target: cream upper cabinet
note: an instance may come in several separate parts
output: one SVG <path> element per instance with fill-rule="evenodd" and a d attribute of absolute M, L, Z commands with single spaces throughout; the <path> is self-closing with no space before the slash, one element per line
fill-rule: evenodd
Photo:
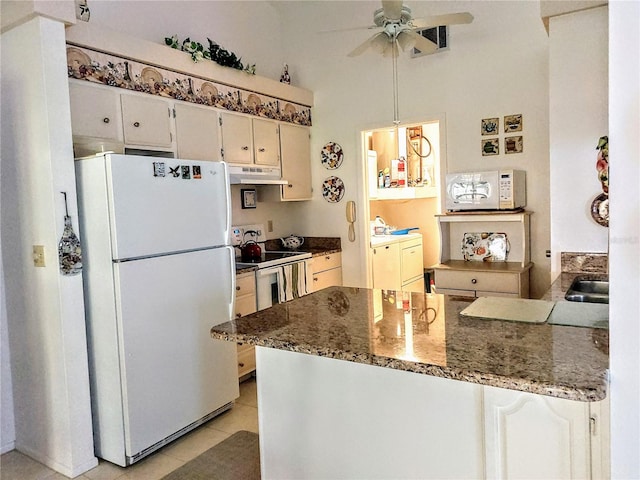
<path fill-rule="evenodd" d="M 252 126 L 250 117 L 225 112 L 221 112 L 220 115 L 222 127 L 221 132 L 222 145 L 224 152 L 223 158 L 227 163 L 240 164 L 249 164 L 253 163 L 253 157 Z"/>
<path fill-rule="evenodd" d="M 119 142 L 123 142 L 122 117 L 119 93 L 112 88 L 94 86 L 85 81 L 80 82 L 69 82 L 72 129 L 74 136 L 90 137 L 104 139 Z"/>
<path fill-rule="evenodd" d="M 278 126 L 277 122 L 270 120 L 254 118 L 244 115 L 222 112 L 220 114 L 221 120 L 222 144 L 225 161 L 232 164 L 253 164 L 269 166 L 280 166 Z"/>
<path fill-rule="evenodd" d="M 253 131 L 254 153 L 255 164 L 259 165 L 276 166 L 280 166 L 280 157 L 278 125 L 275 121 L 256 118 L 252 118 Z"/>
<path fill-rule="evenodd" d="M 124 133 L 124 140 L 127 145 L 165 147 L 172 147 L 171 120 L 171 106 L 170 102 L 159 97 L 128 94 L 122 94 L 121 98 Z"/>
<path fill-rule="evenodd" d="M 491 387 L 484 387 L 484 417 L 487 478 L 498 479 L 544 478 L 553 479 L 583 479 L 592 478 L 591 466 L 592 460 L 591 450 L 593 423 L 591 414 L 592 404 L 523 392 Z"/>
<path fill-rule="evenodd" d="M 280 123 L 280 137 L 282 172 L 282 179 L 289 181 L 288 185 L 282 186 L 282 200 L 297 200 L 310 199 L 312 195 L 310 152 L 310 132 L 309 127 Z"/>
<path fill-rule="evenodd" d="M 178 158 L 187 159 L 217 161 L 221 159 L 221 146 L 219 136 L 219 115 L 217 110 L 211 108 L 181 102 L 174 104 L 177 151 Z"/>

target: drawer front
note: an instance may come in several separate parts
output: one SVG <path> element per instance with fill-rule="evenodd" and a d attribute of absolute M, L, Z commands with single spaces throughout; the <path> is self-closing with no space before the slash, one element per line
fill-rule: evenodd
<path fill-rule="evenodd" d="M 477 291 L 476 292 L 476 297 L 490 296 L 497 297 L 499 297 L 520 298 L 520 295 L 516 293 L 499 292 Z"/>
<path fill-rule="evenodd" d="M 408 248 L 402 248 L 401 253 L 401 274 L 403 283 L 408 281 L 417 277 L 423 277 L 424 271 L 422 249 L 422 245 L 415 245 Z"/>
<path fill-rule="evenodd" d="M 402 291 L 412 292 L 416 292 L 420 293 L 425 291 L 424 280 L 423 276 L 411 282 L 402 286 Z"/>
<path fill-rule="evenodd" d="M 243 274 L 236 276 L 236 296 L 239 296 L 253 293 L 254 295 L 256 290 L 255 281 L 255 273 L 250 273 L 248 274 Z"/>
<path fill-rule="evenodd" d="M 322 255 L 313 257 L 312 264 L 313 272 L 320 272 L 334 268 L 341 267 L 341 253 L 334 253 L 332 254 Z"/>
<path fill-rule="evenodd" d="M 502 292 L 519 294 L 519 274 L 515 273 L 480 272 L 472 271 L 448 271 L 438 270 L 435 272 L 436 280 L 436 288 L 443 288 L 465 290 L 477 290 L 485 292 Z"/>
<path fill-rule="evenodd" d="M 334 268 L 313 275 L 313 291 L 317 291 L 326 288 L 330 286 L 342 286 L 342 268 Z"/>
<path fill-rule="evenodd" d="M 256 369 L 255 348 L 251 348 L 244 351 L 238 354 L 238 376 L 240 377 L 252 372 Z"/>
<path fill-rule="evenodd" d="M 234 311 L 237 318 L 248 315 L 257 311 L 256 297 L 254 293 L 249 295 L 239 296 L 236 297 Z"/>

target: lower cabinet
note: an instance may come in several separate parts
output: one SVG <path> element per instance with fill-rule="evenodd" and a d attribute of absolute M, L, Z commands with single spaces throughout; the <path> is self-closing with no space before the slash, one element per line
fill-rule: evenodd
<path fill-rule="evenodd" d="M 518 298 L 529 298 L 529 272 L 532 265 L 531 263 L 524 267 L 514 263 L 450 261 L 446 263 L 434 266 L 435 272 L 435 282 L 438 293 L 472 297 L 489 296 L 502 296 Z"/>
<path fill-rule="evenodd" d="M 236 275 L 236 295 L 234 311 L 237 318 L 253 313 L 257 311 L 255 272 L 251 272 L 243 273 Z M 256 370 L 255 351 L 255 346 L 244 344 L 238 344 L 237 348 L 238 364 L 238 377 L 242 377 L 251 373 Z"/>
<path fill-rule="evenodd" d="M 608 400 L 593 403 L 581 402 L 485 386 L 484 391 L 484 425 L 486 478 L 495 479 L 543 478 L 554 479 L 572 479 L 609 478 L 608 443 Z"/>
<path fill-rule="evenodd" d="M 387 240 L 376 239 L 376 243 L 371 252 L 372 262 L 373 288 L 421 292 L 425 292 L 422 236 L 417 234 L 405 236 L 392 236 Z"/>
<path fill-rule="evenodd" d="M 341 252 L 313 257 L 311 263 L 313 271 L 313 283 L 310 288 L 311 292 L 316 291 L 332 286 L 340 286 L 342 283 Z"/>

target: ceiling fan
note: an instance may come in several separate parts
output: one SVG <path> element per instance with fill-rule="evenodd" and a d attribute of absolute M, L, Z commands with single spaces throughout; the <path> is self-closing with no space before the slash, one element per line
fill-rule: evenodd
<path fill-rule="evenodd" d="M 397 59 L 400 49 L 404 51 L 416 48 L 422 52 L 429 53 L 435 51 L 438 47 L 435 43 L 422 36 L 418 31 L 443 25 L 466 24 L 473 22 L 473 16 L 468 12 L 439 15 L 416 19 L 412 18 L 411 9 L 403 4 L 402 0 L 382 0 L 382 7 L 373 12 L 374 26 L 362 28 L 378 30 L 377 32 L 349 53 L 349 57 L 358 56 L 371 49 L 380 53 L 385 57 L 391 56 L 393 61 L 394 101 L 394 123 L 399 124 L 398 112 Z"/>

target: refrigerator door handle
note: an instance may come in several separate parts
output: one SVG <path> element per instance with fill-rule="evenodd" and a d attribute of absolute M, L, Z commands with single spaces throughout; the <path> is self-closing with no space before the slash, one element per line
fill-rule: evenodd
<path fill-rule="evenodd" d="M 232 213 L 231 191 L 228 167 L 227 162 L 221 161 L 220 163 L 222 167 L 224 176 L 224 182 L 227 200 L 226 207 L 225 238 L 230 238 L 230 234 Z"/>
<path fill-rule="evenodd" d="M 236 286 L 235 261 L 235 251 L 234 247 L 230 246 L 225 246 L 225 249 L 228 251 L 230 260 L 232 266 L 234 266 L 230 284 L 231 286 L 231 291 L 229 309 L 229 314 L 228 318 L 231 320 L 235 320 L 235 308 Z"/>

